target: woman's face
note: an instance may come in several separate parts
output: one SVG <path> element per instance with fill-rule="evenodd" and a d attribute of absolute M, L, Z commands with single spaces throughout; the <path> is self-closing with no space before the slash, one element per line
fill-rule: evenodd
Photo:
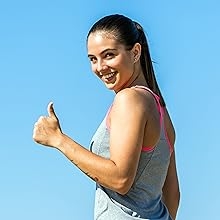
<path fill-rule="evenodd" d="M 91 64 L 92 71 L 103 81 L 107 88 L 115 91 L 116 92 L 120 91 L 123 87 L 128 81 L 134 73 L 134 55 L 131 50 L 126 50 L 123 44 L 118 44 L 114 38 L 109 38 L 110 35 L 106 35 L 103 33 L 93 33 L 89 35 L 87 47 L 88 51 L 88 56 L 90 60 Z"/>

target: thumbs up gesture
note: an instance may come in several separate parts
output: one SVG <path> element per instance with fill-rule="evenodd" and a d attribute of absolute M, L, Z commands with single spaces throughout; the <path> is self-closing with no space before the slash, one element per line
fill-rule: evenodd
<path fill-rule="evenodd" d="M 59 141 L 62 134 L 62 132 L 60 126 L 59 121 L 55 113 L 52 102 L 51 101 L 48 105 L 47 110 L 48 112 L 48 116 L 41 116 L 37 121 L 34 126 L 33 133 L 33 137 L 34 141 L 38 143 L 43 145 L 52 147 L 56 147 L 59 145 Z"/>

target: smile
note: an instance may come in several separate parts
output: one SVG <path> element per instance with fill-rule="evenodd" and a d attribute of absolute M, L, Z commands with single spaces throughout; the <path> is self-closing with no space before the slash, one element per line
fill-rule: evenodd
<path fill-rule="evenodd" d="M 116 72 L 112 72 L 114 73 L 110 73 L 106 75 L 103 75 L 103 78 L 107 80 L 111 79 L 112 77 L 116 75 Z"/>

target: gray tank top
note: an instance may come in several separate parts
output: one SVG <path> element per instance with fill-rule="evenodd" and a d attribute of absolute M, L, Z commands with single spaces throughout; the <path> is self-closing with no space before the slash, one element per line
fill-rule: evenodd
<path fill-rule="evenodd" d="M 140 88 L 149 91 L 154 97 L 156 99 L 161 118 L 161 130 L 160 139 L 157 145 L 152 148 L 142 148 L 142 150 L 135 179 L 133 184 L 129 191 L 125 196 L 104 187 L 99 184 L 96 184 L 94 215 L 94 220 L 132 220 L 136 219 L 155 220 L 171 220 L 168 210 L 162 201 L 162 189 L 166 176 L 169 164 L 171 151 L 171 147 L 164 128 L 163 111 L 162 107 L 160 106 L 159 97 L 146 87 L 140 86 L 136 86 L 133 88 Z M 91 151 L 98 155 L 106 158 L 110 158 L 109 139 L 110 135 L 109 130 L 106 124 L 107 114 L 106 116 L 98 128 L 91 141 Z"/>

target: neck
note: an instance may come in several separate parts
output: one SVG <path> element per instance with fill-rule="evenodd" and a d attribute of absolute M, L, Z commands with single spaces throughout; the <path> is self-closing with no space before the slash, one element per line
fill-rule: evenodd
<path fill-rule="evenodd" d="M 132 87 L 138 85 L 140 85 L 148 87 L 147 83 L 142 72 L 143 71 L 137 71 L 139 72 L 134 72 L 128 81 L 122 86 L 119 91 L 116 91 L 114 92 L 116 93 L 123 89 Z"/>

